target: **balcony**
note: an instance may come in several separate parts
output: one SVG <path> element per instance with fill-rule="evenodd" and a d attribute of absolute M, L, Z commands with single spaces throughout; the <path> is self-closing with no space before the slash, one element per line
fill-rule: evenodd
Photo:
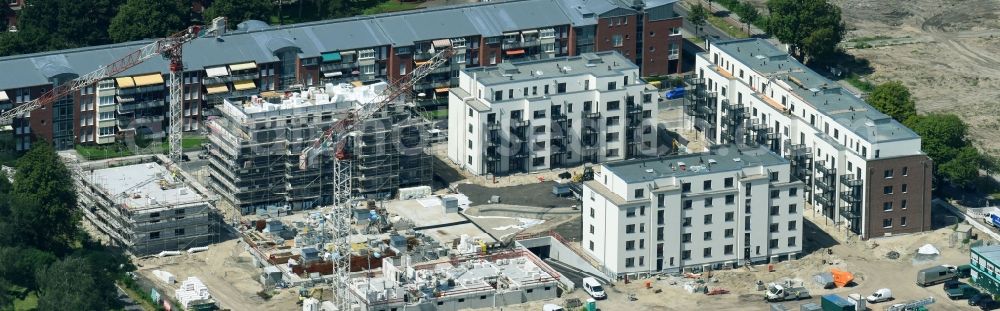
<path fill-rule="evenodd" d="M 512 119 L 510 122 L 511 127 L 514 128 L 526 127 L 530 125 L 530 121 L 526 120 Z"/>
<path fill-rule="evenodd" d="M 842 191 L 840 194 L 840 198 L 846 202 L 851 203 L 859 203 L 861 200 L 860 193 L 855 193 L 855 191 L 849 191 Z"/>
<path fill-rule="evenodd" d="M 207 85 L 212 85 L 221 84 L 229 82 L 241 81 L 246 80 L 253 80 L 258 78 L 258 72 L 248 72 L 246 73 L 240 73 L 208 78 L 210 77 L 203 78 L 202 84 Z"/>
<path fill-rule="evenodd" d="M 627 114 L 638 114 L 642 113 L 643 109 L 640 105 L 627 105 L 626 110 Z"/>
<path fill-rule="evenodd" d="M 599 112 L 583 112 L 583 116 L 584 118 L 597 119 L 601 118 L 601 113 Z"/>
<path fill-rule="evenodd" d="M 320 70 L 324 73 L 335 71 L 339 71 L 349 69 L 355 70 L 359 67 L 358 63 L 354 62 L 342 62 L 338 63 L 325 63 L 321 65 Z"/>
<path fill-rule="evenodd" d="M 501 48 L 504 50 L 522 48 L 537 46 L 540 44 L 538 40 L 527 40 L 523 41 L 515 40 L 504 40 Z"/>
<path fill-rule="evenodd" d="M 842 184 L 849 187 L 860 187 L 863 185 L 863 181 L 861 179 L 855 178 L 854 174 L 850 174 L 848 175 L 842 175 L 840 179 Z"/>
<path fill-rule="evenodd" d="M 553 113 L 551 116 L 552 121 L 557 122 L 562 122 L 567 120 L 568 118 L 569 117 L 565 114 L 559 113 Z"/>
<path fill-rule="evenodd" d="M 497 122 L 492 122 L 490 123 L 486 123 L 486 129 L 489 130 L 497 130 L 501 129 L 502 126 L 501 123 Z"/>
<path fill-rule="evenodd" d="M 133 112 L 137 110 L 154 108 L 166 106 L 165 100 L 161 99 L 155 99 L 153 100 L 149 100 L 136 102 L 126 103 L 119 104 L 116 109 L 118 113 L 129 113 Z"/>

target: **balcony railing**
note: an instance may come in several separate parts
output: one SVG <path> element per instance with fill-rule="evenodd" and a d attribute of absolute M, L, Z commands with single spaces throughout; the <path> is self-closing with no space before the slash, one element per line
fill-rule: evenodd
<path fill-rule="evenodd" d="M 512 119 L 510 122 L 511 127 L 517 128 L 520 127 L 525 127 L 530 125 L 530 121 L 528 120 L 526 120 Z"/>
<path fill-rule="evenodd" d="M 602 117 L 600 112 L 583 112 L 583 117 L 586 118 L 592 118 L 594 119 Z"/>
<path fill-rule="evenodd" d="M 242 73 L 216 77 L 209 77 L 203 78 L 202 84 L 207 85 L 213 85 L 231 82 L 258 79 L 258 73 L 254 72 L 250 72 L 248 73 Z"/>
<path fill-rule="evenodd" d="M 341 70 L 346 69 L 354 69 L 359 68 L 358 63 L 354 62 L 342 62 L 338 63 L 325 63 L 320 67 L 321 71 L 325 73 L 328 72 Z"/>
<path fill-rule="evenodd" d="M 506 50 L 508 49 L 512 49 L 530 47 L 537 46 L 540 44 L 538 40 L 522 41 L 512 41 L 504 40 L 502 44 L 502 49 Z"/>

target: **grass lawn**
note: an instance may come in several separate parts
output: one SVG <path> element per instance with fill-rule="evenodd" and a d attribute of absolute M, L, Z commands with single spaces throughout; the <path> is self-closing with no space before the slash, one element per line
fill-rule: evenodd
<path fill-rule="evenodd" d="M 426 117 L 433 120 L 440 119 L 446 119 L 448 115 L 448 110 L 446 109 L 440 109 L 438 110 L 426 111 L 425 113 L 425 117 Z"/>
<path fill-rule="evenodd" d="M 852 74 L 845 79 L 848 83 L 862 91 L 866 93 L 870 92 L 874 89 L 875 85 L 872 83 L 865 80 L 860 76 L 856 74 Z"/>
<path fill-rule="evenodd" d="M 724 32 L 730 36 L 734 38 L 747 38 L 748 36 L 746 32 L 740 27 L 731 24 L 727 22 L 722 18 L 710 14 L 708 17 L 708 22 Z"/>
<path fill-rule="evenodd" d="M 108 146 L 96 145 L 79 145 L 75 146 L 76 151 L 82 156 L 88 160 L 98 160 L 111 158 L 128 156 L 133 155 L 133 152 L 116 143 Z"/>
<path fill-rule="evenodd" d="M 182 146 L 183 150 L 188 151 L 192 151 L 199 150 L 202 144 L 207 142 L 207 138 L 205 136 L 195 135 L 185 135 L 182 139 Z"/>
<path fill-rule="evenodd" d="M 409 10 L 416 9 L 420 3 L 418 2 L 401 2 L 397 0 L 389 0 L 381 3 L 377 6 L 363 10 L 363 15 L 371 15 L 375 14 L 392 12 L 403 11 Z"/>
<path fill-rule="evenodd" d="M 33 310 L 37 309 L 38 303 L 38 297 L 35 292 L 31 292 L 22 300 L 19 299 L 14 301 L 14 310 L 20 311 L 21 310 Z"/>

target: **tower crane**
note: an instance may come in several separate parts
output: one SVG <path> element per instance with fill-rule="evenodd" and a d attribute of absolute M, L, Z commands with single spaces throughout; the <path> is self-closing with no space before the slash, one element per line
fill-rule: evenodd
<path fill-rule="evenodd" d="M 195 25 L 167 37 L 156 40 L 109 64 L 101 66 L 96 70 L 53 88 L 35 99 L 29 102 L 0 113 L 0 125 L 10 125 L 15 118 L 28 116 L 33 111 L 44 106 L 51 106 L 55 101 L 83 88 L 121 73 L 158 55 L 170 60 L 169 68 L 170 72 L 168 81 L 169 95 L 169 110 L 170 118 L 169 137 L 170 157 L 175 161 L 180 161 L 182 150 L 181 142 L 182 134 L 182 106 L 183 86 L 181 79 L 183 69 L 182 56 L 182 49 L 183 45 L 199 37 L 202 29 L 201 25 Z M 225 27 L 225 18 L 220 17 L 213 20 L 212 27 L 208 32 L 218 32 L 221 27 Z"/>
<path fill-rule="evenodd" d="M 353 201 L 351 180 L 352 156 L 349 151 L 345 149 L 348 137 L 354 131 L 357 124 L 362 124 L 389 104 L 411 91 L 414 85 L 433 71 L 446 63 L 453 53 L 452 47 L 446 47 L 435 54 L 426 62 L 417 67 L 408 75 L 403 76 L 392 82 L 371 101 L 363 103 L 357 108 L 348 113 L 347 117 L 339 120 L 321 134 L 310 147 L 306 147 L 300 155 L 299 168 L 306 169 L 315 163 L 318 156 L 326 152 L 334 151 L 334 206 L 330 216 L 332 225 L 331 232 L 333 244 L 336 254 L 334 264 L 334 289 L 336 304 L 339 310 L 350 310 L 349 292 L 347 288 L 350 265 L 350 245 L 349 238 L 351 234 L 350 218 Z"/>

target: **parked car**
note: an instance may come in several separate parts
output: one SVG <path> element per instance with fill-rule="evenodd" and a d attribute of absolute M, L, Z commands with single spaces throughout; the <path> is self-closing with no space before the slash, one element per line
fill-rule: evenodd
<path fill-rule="evenodd" d="M 980 293 L 970 297 L 967 301 L 968 305 L 972 306 L 976 306 L 980 304 L 980 302 L 987 300 L 992 300 L 991 296 L 988 294 L 984 293 Z"/>
<path fill-rule="evenodd" d="M 554 304 L 546 304 L 543 306 L 543 310 L 546 311 L 564 311 L 565 309 L 561 306 Z"/>
<path fill-rule="evenodd" d="M 949 299 L 955 300 L 964 299 L 979 294 L 979 290 L 965 283 L 955 280 L 951 280 L 944 283 L 944 290 Z"/>
<path fill-rule="evenodd" d="M 891 290 L 888 288 L 879 288 L 872 294 L 866 297 L 866 300 L 870 303 L 875 303 L 892 300 L 893 296 Z"/>
<path fill-rule="evenodd" d="M 980 300 L 978 304 L 979 308 L 984 311 L 993 310 L 1000 308 L 1000 302 L 996 301 L 991 298 L 985 298 L 987 299 Z"/>
<path fill-rule="evenodd" d="M 668 99 L 677 99 L 682 98 L 685 94 L 685 88 L 683 87 L 677 87 L 665 93 L 665 97 Z"/>
<path fill-rule="evenodd" d="M 924 287 L 932 285 L 951 280 L 957 280 L 957 267 L 948 265 L 942 265 L 928 268 L 919 271 L 917 277 L 917 285 Z"/>
<path fill-rule="evenodd" d="M 607 296 L 601 284 L 595 278 L 591 277 L 587 277 L 582 280 L 583 285 L 583 289 L 591 296 L 595 299 L 606 299 Z"/>

